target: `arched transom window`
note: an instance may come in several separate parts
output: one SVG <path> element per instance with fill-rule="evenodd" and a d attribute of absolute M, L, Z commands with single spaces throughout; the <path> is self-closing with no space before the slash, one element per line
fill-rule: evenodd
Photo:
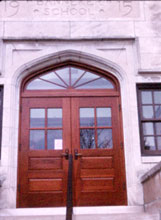
<path fill-rule="evenodd" d="M 64 90 L 65 89 L 115 89 L 113 82 L 111 80 L 99 75 L 96 73 L 70 66 L 50 71 L 44 74 L 38 76 L 28 82 L 26 88 L 28 90 L 45 90 L 60 89 Z"/>

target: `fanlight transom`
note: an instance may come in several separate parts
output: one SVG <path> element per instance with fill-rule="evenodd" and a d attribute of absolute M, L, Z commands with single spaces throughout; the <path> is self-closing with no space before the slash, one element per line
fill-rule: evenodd
<path fill-rule="evenodd" d="M 60 69 L 54 70 L 38 76 L 33 79 L 27 84 L 26 89 L 29 90 L 42 90 L 61 89 L 110 89 L 114 89 L 114 85 L 111 80 L 108 79 L 90 71 L 68 66 Z"/>

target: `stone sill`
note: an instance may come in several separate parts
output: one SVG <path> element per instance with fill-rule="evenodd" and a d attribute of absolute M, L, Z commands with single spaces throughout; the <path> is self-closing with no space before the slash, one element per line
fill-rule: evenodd
<path fill-rule="evenodd" d="M 141 177 L 141 182 L 143 183 L 153 176 L 158 172 L 161 171 L 161 160 L 158 164 L 151 169 L 145 174 Z"/>
<path fill-rule="evenodd" d="M 149 163 L 147 164 L 151 163 L 154 163 L 154 165 L 159 162 L 161 161 L 161 156 L 142 156 L 141 159 L 142 163 Z"/>

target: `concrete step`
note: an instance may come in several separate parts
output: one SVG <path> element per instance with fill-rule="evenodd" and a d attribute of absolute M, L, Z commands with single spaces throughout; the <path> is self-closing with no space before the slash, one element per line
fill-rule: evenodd
<path fill-rule="evenodd" d="M 119 214 L 95 215 L 73 215 L 73 220 L 160 220 L 159 215 L 155 214 L 156 215 L 144 214 L 145 213 L 140 214 L 136 214 L 132 213 L 134 214 Z M 65 220 L 65 216 L 61 215 L 62 216 L 58 216 L 54 215 L 55 216 L 17 216 L 6 216 L 4 217 L 0 216 L 0 220 Z"/>
<path fill-rule="evenodd" d="M 150 214 L 141 213 L 139 214 L 132 213 L 130 214 L 114 214 L 98 215 L 81 215 L 75 216 L 74 214 L 73 219 L 74 220 L 160 220 L 158 214 L 152 214 L 154 215 Z"/>
<path fill-rule="evenodd" d="M 138 206 L 111 206 L 106 207 L 78 207 L 74 208 L 73 212 L 73 220 L 160 220 L 158 214 L 150 214 L 144 213 L 143 208 L 144 207 Z M 65 215 L 66 209 L 64 208 L 27 208 L 23 209 L 4 209 L 0 210 L 0 220 L 65 220 Z"/>

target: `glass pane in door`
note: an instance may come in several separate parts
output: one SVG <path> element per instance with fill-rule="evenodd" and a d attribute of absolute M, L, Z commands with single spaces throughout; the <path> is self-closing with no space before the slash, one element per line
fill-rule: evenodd
<path fill-rule="evenodd" d="M 47 114 L 47 118 L 48 116 L 47 121 L 48 127 L 62 127 L 62 109 L 60 108 L 52 108 L 48 109 Z"/>
<path fill-rule="evenodd" d="M 111 108 L 98 108 L 96 109 L 97 113 L 97 126 L 111 126 Z"/>
<path fill-rule="evenodd" d="M 81 129 L 80 132 L 80 148 L 83 149 L 94 149 L 95 147 L 95 138 L 94 129 Z"/>
<path fill-rule="evenodd" d="M 98 144 L 98 148 L 105 149 L 111 149 L 113 147 L 112 134 L 112 129 L 97 129 L 97 136 Z"/>
<path fill-rule="evenodd" d="M 47 133 L 47 149 L 50 150 L 54 150 L 52 149 L 57 150 L 62 150 L 63 148 L 62 132 L 62 130 L 48 130 Z"/>
<path fill-rule="evenodd" d="M 93 127 L 95 123 L 94 120 L 94 108 L 80 108 L 80 126 L 83 127 Z"/>
<path fill-rule="evenodd" d="M 30 109 L 30 128 L 40 128 L 45 127 L 45 109 L 39 108 L 32 108 L 34 109 Z"/>
<path fill-rule="evenodd" d="M 44 150 L 45 148 L 45 131 L 43 130 L 30 130 L 30 150 Z"/>

